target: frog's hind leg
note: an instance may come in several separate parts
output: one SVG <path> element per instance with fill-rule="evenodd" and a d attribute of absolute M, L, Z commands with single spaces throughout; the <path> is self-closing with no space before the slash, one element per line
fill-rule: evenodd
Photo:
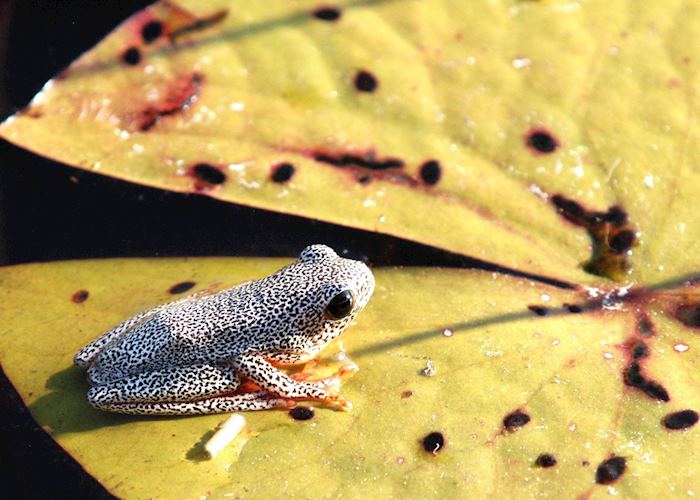
<path fill-rule="evenodd" d="M 247 411 L 264 410 L 278 408 L 287 408 L 294 405 L 286 400 L 277 397 L 265 391 L 256 392 L 227 396 L 221 396 L 189 402 L 165 402 L 145 403 L 113 404 L 101 409 L 123 413 L 141 415 L 195 415 L 217 413 L 229 413 L 239 411 Z"/>
<path fill-rule="evenodd" d="M 119 338 L 125 333 L 151 318 L 156 311 L 154 310 L 149 310 L 138 314 L 128 319 L 100 336 L 81 349 L 74 357 L 74 364 L 83 369 L 87 369 L 98 355 L 106 346 Z"/>
<path fill-rule="evenodd" d="M 238 396 L 221 396 L 233 392 L 240 386 L 240 380 L 234 369 L 228 365 L 197 364 L 189 366 L 169 368 L 139 374 L 126 378 L 92 387 L 88 392 L 88 401 L 98 409 L 127 413 L 148 414 L 175 414 L 220 412 L 228 410 L 212 406 L 213 400 L 239 398 L 237 402 L 243 405 L 251 405 L 255 399 L 261 399 L 260 394 L 252 398 L 249 393 Z"/>
<path fill-rule="evenodd" d="M 80 368 L 87 369 L 107 345 L 117 340 L 124 334 L 154 317 L 158 313 L 166 309 L 178 306 L 183 303 L 194 301 L 200 296 L 204 295 L 201 291 L 187 297 L 143 311 L 131 317 L 98 337 L 80 350 L 74 357 L 74 364 Z"/>

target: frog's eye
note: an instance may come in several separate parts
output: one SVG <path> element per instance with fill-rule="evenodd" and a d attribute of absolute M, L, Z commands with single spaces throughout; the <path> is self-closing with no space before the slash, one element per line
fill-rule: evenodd
<path fill-rule="evenodd" d="M 337 320 L 341 319 L 349 315 L 353 309 L 354 301 L 354 296 L 350 290 L 343 290 L 332 298 L 325 310 L 325 316 L 330 319 Z"/>

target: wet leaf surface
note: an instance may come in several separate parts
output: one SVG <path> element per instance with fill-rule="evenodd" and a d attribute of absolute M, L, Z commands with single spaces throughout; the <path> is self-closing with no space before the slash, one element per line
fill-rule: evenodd
<path fill-rule="evenodd" d="M 195 283 L 190 292 L 221 288 L 269 274 L 285 262 L 278 259 L 202 258 L 198 259 L 126 259 L 22 265 L 0 269 L 0 362 L 37 420 L 112 493 L 124 497 L 225 495 L 266 496 L 391 495 L 452 496 L 468 489 L 478 495 L 520 496 L 606 494 L 609 486 L 625 497 L 694 491 L 697 473 L 692 457 L 700 448 L 695 422 L 700 403 L 697 337 L 666 307 L 668 298 L 698 293 L 693 285 L 656 292 L 632 290 L 621 298 L 602 301 L 590 290 L 566 290 L 490 272 L 411 268 L 375 270 L 377 289 L 368 307 L 339 339 L 361 370 L 341 390 L 355 405 L 349 414 L 322 408 L 297 420 L 282 410 L 244 414 L 248 424 L 244 434 L 213 461 L 203 460 L 201 447 L 225 416 L 177 418 L 137 418 L 92 410 L 84 398 L 88 386 L 81 371 L 71 365 L 72 355 L 87 341 L 135 312 L 172 299 L 174 285 Z M 637 362 L 644 379 L 662 385 L 671 397 L 665 403 L 624 382 L 624 372 Z M 527 308 L 531 303 L 545 303 L 549 314 L 540 317 Z M 655 325 L 655 334 L 638 327 L 642 312 Z M 421 373 L 429 358 L 437 371 L 429 378 Z M 77 290 L 89 291 L 88 299 L 78 303 L 72 299 Z M 326 360 L 340 348 L 336 343 L 323 352 Z M 583 304 L 584 312 L 570 312 L 570 304 Z M 649 349 L 634 348 L 643 341 Z"/>

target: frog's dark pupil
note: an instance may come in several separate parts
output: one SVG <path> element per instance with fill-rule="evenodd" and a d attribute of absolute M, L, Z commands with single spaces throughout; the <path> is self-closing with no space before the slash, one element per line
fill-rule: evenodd
<path fill-rule="evenodd" d="M 333 297 L 326 308 L 326 313 L 329 318 L 334 319 L 340 319 L 345 317 L 352 311 L 353 303 L 353 298 L 352 293 L 348 290 L 344 290 Z"/>

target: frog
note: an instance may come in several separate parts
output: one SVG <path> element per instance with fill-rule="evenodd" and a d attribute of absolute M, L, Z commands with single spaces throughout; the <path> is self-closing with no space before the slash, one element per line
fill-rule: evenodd
<path fill-rule="evenodd" d="M 74 364 L 86 371 L 90 387 L 87 393 L 88 403 L 100 410 L 139 415 L 185 415 L 219 413 L 293 407 L 300 401 L 312 401 L 343 411 L 351 410 L 352 404 L 339 394 L 339 386 L 358 368 L 350 362 L 332 376 L 318 380 L 308 380 L 308 374 L 286 372 L 291 366 L 314 362 L 318 354 L 350 325 L 372 296 L 375 285 L 373 273 L 365 263 L 340 256 L 328 245 L 308 245 L 295 261 L 264 278 L 248 282 L 214 293 L 197 293 L 136 314 L 103 334 L 81 349 L 74 357 Z M 252 383 L 253 390 L 243 390 Z"/>

